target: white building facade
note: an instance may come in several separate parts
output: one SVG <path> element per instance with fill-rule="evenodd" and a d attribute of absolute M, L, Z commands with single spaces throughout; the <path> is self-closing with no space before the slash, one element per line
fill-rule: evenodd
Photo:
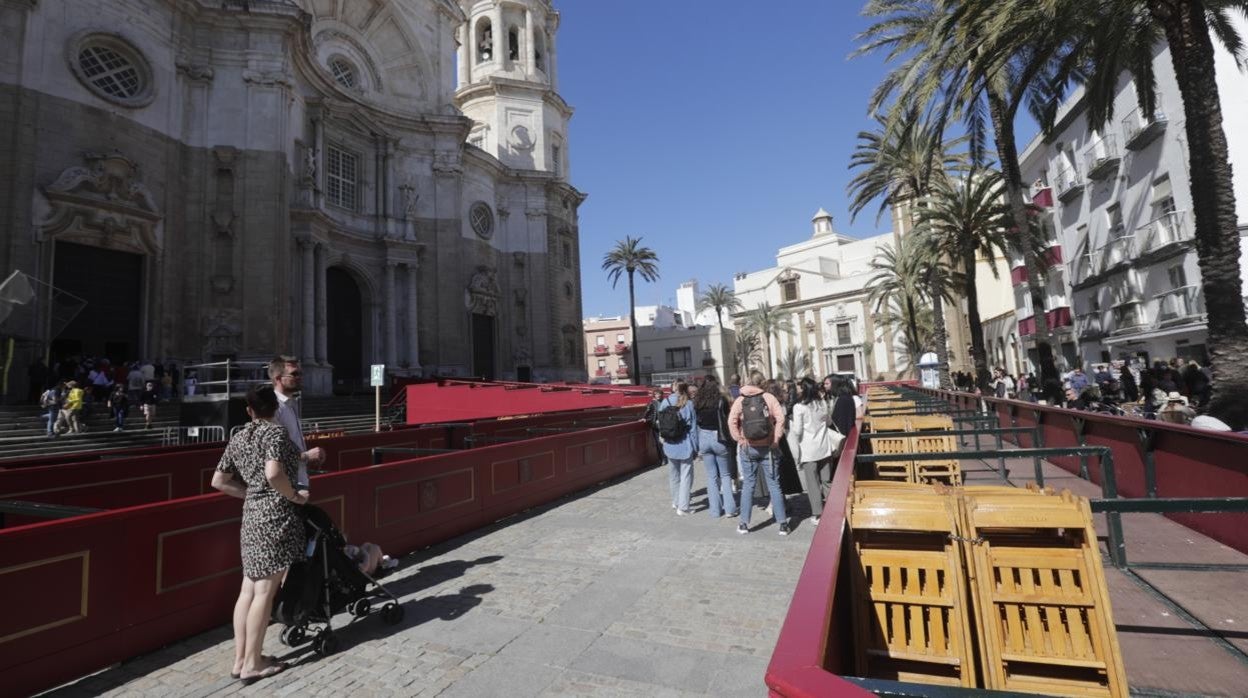
<path fill-rule="evenodd" d="M 810 372 L 818 376 L 834 373 L 853 374 L 861 378 L 892 379 L 908 368 L 899 336 L 875 323 L 868 295 L 867 281 L 874 275 L 869 264 L 883 246 L 896 244 L 892 232 L 859 240 L 834 232 L 832 215 L 821 209 L 812 220 L 813 233 L 808 240 L 782 248 L 777 252 L 775 267 L 738 275 L 734 280 L 734 290 L 744 309 L 736 318 L 738 327 L 748 313 L 765 302 L 790 319 L 793 334 L 781 333 L 771 338 L 772 364 L 778 363 L 790 348 L 807 352 L 813 363 Z M 773 365 L 766 373 L 775 375 L 777 368 Z"/>
<path fill-rule="evenodd" d="M 1183 108 L 1168 49 L 1163 43 L 1153 57 L 1158 96 L 1156 113 L 1141 113 L 1132 79 L 1126 73 L 1120 78 L 1111 122 L 1098 131 L 1088 123 L 1082 88 L 1060 109 L 1054 135 L 1034 138 L 1020 156 L 1024 181 L 1033 181 L 1031 197 L 1041 219 L 1054 233 L 1047 260 L 1050 267 L 1048 308 L 1051 327 L 1057 324 L 1056 342 L 1068 364 L 1182 358 L 1207 361 L 1205 307 L 1193 238 L 1194 230 Z M 1232 165 L 1241 237 L 1240 276 L 1248 270 L 1248 176 L 1248 79 L 1219 47 L 1217 77 Z M 1012 271 L 1020 332 L 1034 338 L 1034 323 L 1021 260 L 1016 260 Z"/>

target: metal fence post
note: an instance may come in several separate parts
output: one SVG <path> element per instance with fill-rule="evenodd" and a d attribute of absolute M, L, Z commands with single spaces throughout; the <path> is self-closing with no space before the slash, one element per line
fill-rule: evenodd
<path fill-rule="evenodd" d="M 1156 478 L 1155 446 L 1156 430 L 1149 428 L 1136 428 L 1138 443 L 1143 463 L 1146 489 L 1146 497 L 1153 498 L 1158 497 Z"/>
<path fill-rule="evenodd" d="M 1086 426 L 1086 420 L 1081 417 L 1072 415 L 1072 427 L 1080 446 L 1086 446 L 1085 432 Z M 1081 453 L 1079 457 L 1080 465 L 1079 475 L 1082 479 L 1089 480 L 1087 456 Z"/>
<path fill-rule="evenodd" d="M 1115 566 L 1121 569 L 1126 569 L 1128 565 L 1120 513 L 1115 511 L 1106 512 L 1108 552 Z M 1103 496 L 1107 499 L 1118 499 L 1118 493 L 1115 472 L 1111 450 L 1107 446 L 1102 452 L 1100 459 L 1102 474 L 1102 486 Z"/>

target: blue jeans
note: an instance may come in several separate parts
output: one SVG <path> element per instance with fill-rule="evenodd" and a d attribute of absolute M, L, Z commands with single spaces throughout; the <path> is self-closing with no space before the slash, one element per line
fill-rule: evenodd
<path fill-rule="evenodd" d="M 776 522 L 782 524 L 787 522 L 784 497 L 781 490 L 778 477 L 779 456 L 778 449 L 762 447 L 745 446 L 739 448 L 739 465 L 743 480 L 740 497 L 740 522 L 748 527 L 753 506 L 753 495 L 756 478 L 760 469 L 770 494 L 770 500 Z"/>
<path fill-rule="evenodd" d="M 680 511 L 688 512 L 690 503 L 690 496 L 693 480 L 693 457 L 686 459 L 668 458 L 669 480 L 669 486 L 672 504 Z"/>
<path fill-rule="evenodd" d="M 123 408 L 113 408 L 113 414 L 116 428 L 124 428 L 127 415 L 129 409 Z"/>
<path fill-rule="evenodd" d="M 732 491 L 732 481 L 728 447 L 718 440 L 718 433 L 713 430 L 700 429 L 699 438 L 700 450 L 707 477 L 707 494 L 710 516 L 715 519 L 726 513 L 729 517 L 737 514 L 736 503 Z"/>
<path fill-rule="evenodd" d="M 45 416 L 47 423 L 47 428 L 46 432 L 49 436 L 54 433 L 54 429 L 59 413 L 59 408 L 54 406 L 46 410 Z"/>

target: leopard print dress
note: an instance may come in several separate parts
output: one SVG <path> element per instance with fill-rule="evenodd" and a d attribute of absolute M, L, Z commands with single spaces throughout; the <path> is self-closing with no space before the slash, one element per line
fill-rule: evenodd
<path fill-rule="evenodd" d="M 275 460 L 283 465 L 286 475 L 294 482 L 298 472 L 299 455 L 283 427 L 269 421 L 255 420 L 248 424 L 230 439 L 216 470 L 238 476 L 247 487 L 240 533 L 243 571 L 248 578 L 255 580 L 264 578 L 281 571 L 305 556 L 306 539 L 303 520 L 299 507 L 272 488 L 265 476 L 265 462 Z"/>

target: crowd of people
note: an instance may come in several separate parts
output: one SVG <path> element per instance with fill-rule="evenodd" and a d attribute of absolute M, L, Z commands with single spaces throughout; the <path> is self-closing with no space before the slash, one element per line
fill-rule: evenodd
<path fill-rule="evenodd" d="M 956 389 L 1033 402 L 1120 416 L 1134 416 L 1218 431 L 1242 432 L 1248 429 L 1248 400 L 1232 401 L 1230 408 L 1223 410 L 1224 421 L 1208 414 L 1212 382 L 1209 368 L 1194 361 L 1175 358 L 1168 361 L 1157 360 L 1150 366 L 1120 362 L 1095 364 L 1089 373 L 1077 365 L 1046 386 L 1034 373 L 1014 376 L 999 368 L 993 368 L 987 391 L 979 389 L 972 374 L 955 371 L 951 378 Z"/>
<path fill-rule="evenodd" d="M 690 498 L 694 480 L 693 463 L 700 456 L 705 470 L 708 514 L 714 519 L 736 520 L 738 534 L 750 534 L 753 509 L 765 502 L 764 510 L 776 521 L 778 534 L 786 537 L 792 530 L 786 497 L 805 493 L 810 503 L 812 525 L 818 525 L 842 443 L 865 408 L 853 377 L 830 375 L 817 384 L 813 378 L 777 381 L 755 371 L 744 386 L 734 374 L 726 387 L 711 373 L 699 383 L 673 382 L 669 395 L 656 388 L 646 416 L 652 428 L 660 456 L 668 468 L 671 505 L 679 517 L 692 514 Z"/>
<path fill-rule="evenodd" d="M 159 403 L 177 398 L 180 394 L 195 395 L 197 378 L 193 370 L 183 375 L 175 363 L 140 361 L 111 363 L 106 357 L 71 357 L 48 366 L 39 358 L 29 368 L 30 400 L 38 405 L 45 418 L 48 438 L 84 432 L 86 421 L 95 409 L 105 408 L 112 419 L 113 431 L 124 431 L 132 407 L 137 407 L 144 420 L 144 428 L 151 428 Z"/>

